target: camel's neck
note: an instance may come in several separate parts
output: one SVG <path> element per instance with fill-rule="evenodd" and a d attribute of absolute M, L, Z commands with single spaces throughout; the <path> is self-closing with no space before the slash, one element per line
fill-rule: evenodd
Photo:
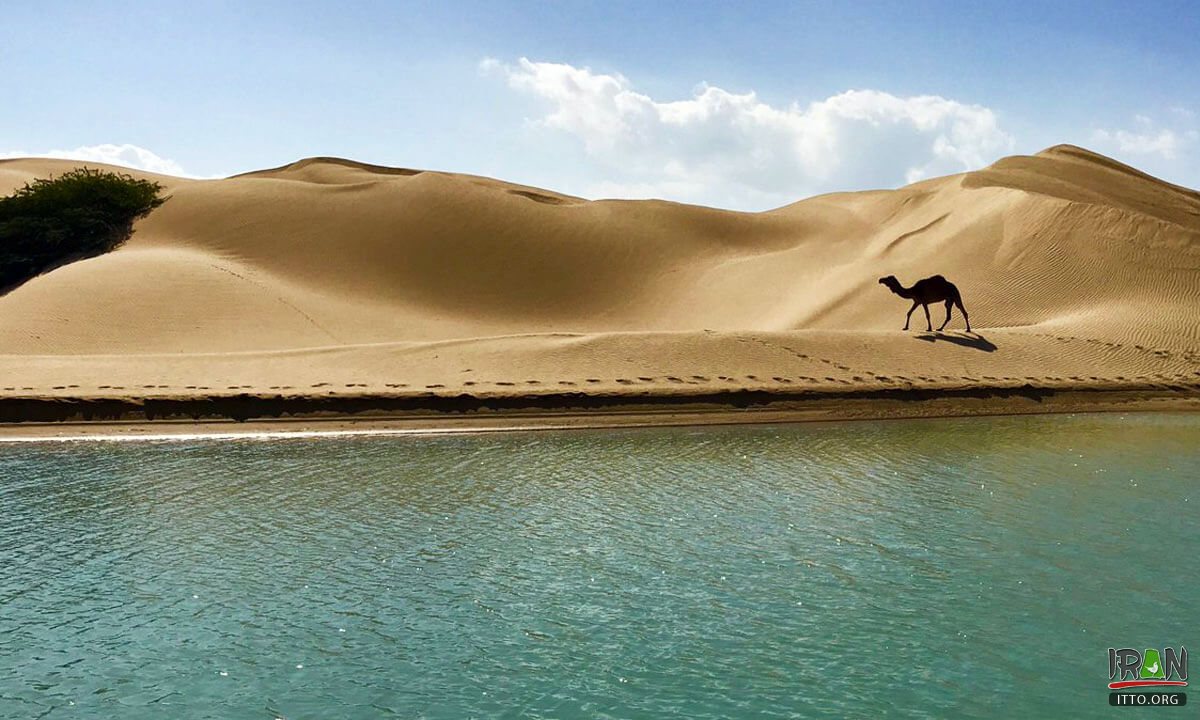
<path fill-rule="evenodd" d="M 891 290 L 900 297 L 905 298 L 911 298 L 913 293 L 911 289 L 903 287 L 898 281 L 890 285 Z"/>

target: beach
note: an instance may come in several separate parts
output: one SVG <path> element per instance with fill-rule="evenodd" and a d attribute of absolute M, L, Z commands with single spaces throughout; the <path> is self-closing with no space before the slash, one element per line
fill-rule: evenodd
<path fill-rule="evenodd" d="M 1062 145 L 1032 156 L 1008 157 L 983 170 L 928 180 L 895 190 L 822 195 L 764 213 L 742 213 L 661 201 L 589 200 L 481 177 L 383 167 L 325 157 L 220 180 L 192 180 L 128 171 L 163 184 L 168 201 L 137 224 L 130 240 L 115 252 L 67 264 L 0 296 L 0 433 L 22 435 L 38 424 L 70 423 L 72 433 L 93 423 L 195 423 L 201 430 L 235 423 L 397 423 L 412 429 L 541 425 L 557 426 L 869 418 L 1196 408 L 1200 391 L 1200 195 L 1080 148 Z M 900 330 L 911 303 L 878 282 L 892 274 L 905 286 L 937 273 L 958 286 L 973 329 L 968 333 L 957 307 L 944 332 L 942 303 L 912 313 L 910 330 Z M 68 160 L 0 160 L 0 191 L 82 165 Z"/>

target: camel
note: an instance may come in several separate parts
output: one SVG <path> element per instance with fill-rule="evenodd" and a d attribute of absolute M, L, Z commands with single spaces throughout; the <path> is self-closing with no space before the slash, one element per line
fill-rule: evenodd
<path fill-rule="evenodd" d="M 927 320 L 928 330 L 932 332 L 932 327 L 928 304 L 945 301 L 946 319 L 938 330 L 941 331 L 949 323 L 953 306 L 957 305 L 965 320 L 967 332 L 971 332 L 969 319 L 957 287 L 938 274 L 918 281 L 910 288 L 904 288 L 895 276 L 890 275 L 879 279 L 879 283 L 884 285 L 900 297 L 914 300 L 906 316 L 904 330 L 908 330 L 912 312 L 920 305 L 923 307 Z"/>

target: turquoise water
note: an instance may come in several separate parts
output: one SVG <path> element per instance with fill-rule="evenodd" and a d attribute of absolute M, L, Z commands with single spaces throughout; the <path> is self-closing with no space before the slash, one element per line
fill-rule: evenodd
<path fill-rule="evenodd" d="M 1127 710 L 1107 706 L 1107 647 L 1200 647 L 1200 491 L 1200 417 L 1193 415 L 1087 415 L 721 428 L 455 436 L 167 443 L 42 443 L 0 446 L 0 718 L 408 718 L 1091 717 L 1187 714 L 1195 708 Z"/>

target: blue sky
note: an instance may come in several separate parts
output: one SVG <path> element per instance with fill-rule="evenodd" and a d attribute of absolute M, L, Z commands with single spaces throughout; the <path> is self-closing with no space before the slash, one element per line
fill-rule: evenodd
<path fill-rule="evenodd" d="M 1200 10 L 1190 3 L 903 3 L 499 2 L 352 2 L 16 3 L 6 7 L 0 31 L 0 156 L 59 153 L 199 176 L 223 175 L 282 164 L 311 155 L 338 155 L 375 163 L 483 174 L 587 196 L 654 196 L 745 209 L 763 209 L 822 191 L 896 186 L 923 177 L 978 167 L 1006 154 L 1032 152 L 1063 141 L 1087 146 L 1182 185 L 1200 187 Z"/>

